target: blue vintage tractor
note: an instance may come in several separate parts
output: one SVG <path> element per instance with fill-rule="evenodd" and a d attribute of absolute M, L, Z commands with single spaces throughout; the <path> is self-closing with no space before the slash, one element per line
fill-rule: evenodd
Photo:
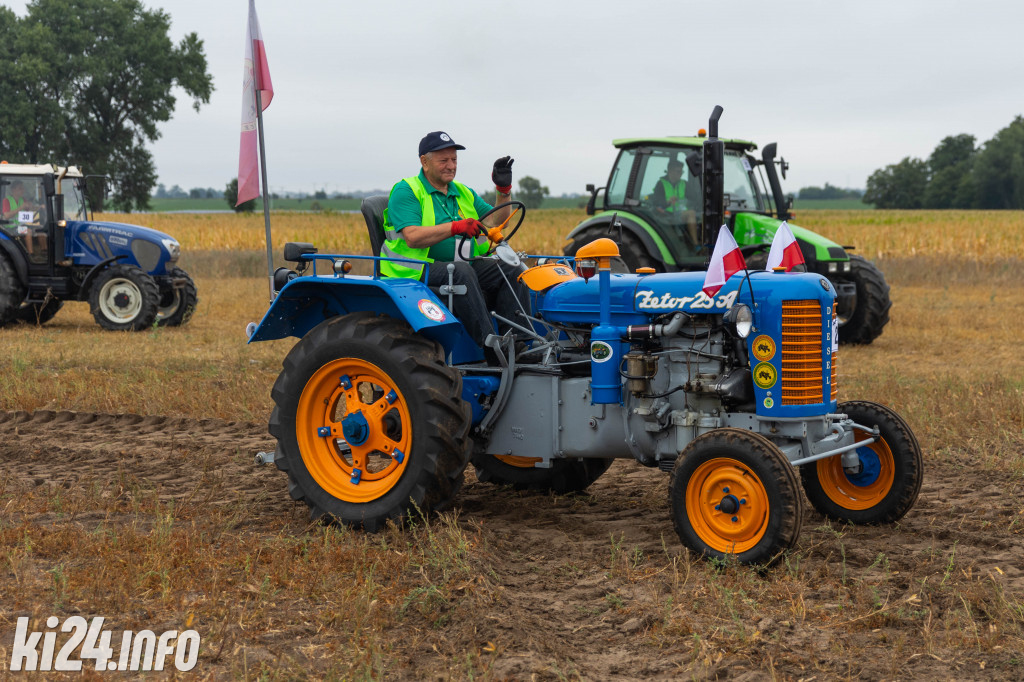
<path fill-rule="evenodd" d="M 413 513 L 441 509 L 454 503 L 470 461 L 481 481 L 560 493 L 584 490 L 620 457 L 669 472 L 669 508 L 678 535 L 688 548 L 707 557 L 733 556 L 744 563 L 769 563 L 798 541 L 805 499 L 829 519 L 865 524 L 894 522 L 908 512 L 919 494 L 923 473 L 922 452 L 908 424 L 891 409 L 867 401 L 838 402 L 835 290 L 826 277 L 814 273 L 752 272 L 735 274 L 713 298 L 702 291 L 704 273 L 613 273 L 611 263 L 621 255 L 615 241 L 599 238 L 579 248 L 574 259 L 516 254 L 497 227 L 490 232 L 495 257 L 520 265 L 520 277 L 531 292 L 532 314 L 505 321 L 531 342 L 517 349 L 511 332 L 487 339 L 500 361 L 490 365 L 450 310 L 454 286 L 434 291 L 417 280 L 383 278 L 376 274 L 378 257 L 324 255 L 308 244 L 287 244 L 284 259 L 298 264 L 295 270 L 280 269 L 275 279 L 279 292 L 261 322 L 250 329 L 250 342 L 299 336 L 274 386 L 270 433 L 278 440 L 272 459 L 287 475 L 291 497 L 308 505 L 313 515 L 372 530 Z M 385 197 L 363 203 L 372 242 L 379 245 L 380 215 Z M 350 275 L 351 260 L 371 259 L 375 275 Z M 525 210 L 518 204 L 514 216 L 521 222 Z"/>
<path fill-rule="evenodd" d="M 86 179 L 77 167 L 55 168 L 48 165 L 2 164 L 0 168 L 0 269 L 0 326 L 16 322 L 41 324 L 51 319 L 67 300 L 89 301 L 95 321 L 108 330 L 142 330 L 154 326 L 179 326 L 189 321 L 198 303 L 196 286 L 190 276 L 177 265 L 181 245 L 167 234 L 141 226 L 89 220 L 85 211 Z M 102 179 L 92 178 L 92 191 L 102 194 Z"/>

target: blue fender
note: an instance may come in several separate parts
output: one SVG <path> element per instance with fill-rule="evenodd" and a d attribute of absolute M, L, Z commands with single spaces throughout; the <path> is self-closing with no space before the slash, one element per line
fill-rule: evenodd
<path fill-rule="evenodd" d="M 381 279 L 361 276 L 344 277 L 311 275 L 294 278 L 283 287 L 249 339 L 249 343 L 293 336 L 300 338 L 325 319 L 362 311 L 370 311 L 407 322 L 414 331 L 441 344 L 453 364 L 478 361 L 483 355 L 462 324 L 425 284 L 417 280 L 398 278 Z"/>

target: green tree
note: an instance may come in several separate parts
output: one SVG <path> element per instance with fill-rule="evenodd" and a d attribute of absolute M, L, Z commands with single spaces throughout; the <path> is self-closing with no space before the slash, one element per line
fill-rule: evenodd
<path fill-rule="evenodd" d="M 962 192 L 961 187 L 971 172 L 976 152 L 974 135 L 961 134 L 954 136 L 948 136 L 942 140 L 932 153 L 928 161 L 930 177 L 924 196 L 924 207 L 937 209 L 958 208 L 970 208 L 974 202 L 970 191 Z"/>
<path fill-rule="evenodd" d="M 227 185 L 224 193 L 224 197 L 228 204 L 235 212 L 255 212 L 257 204 L 257 199 L 252 199 L 245 202 L 238 206 L 235 205 L 238 198 L 238 178 L 233 178 Z"/>
<path fill-rule="evenodd" d="M 917 209 L 922 207 L 929 176 L 927 163 L 921 159 L 906 157 L 902 161 L 874 172 L 867 180 L 867 188 L 863 198 L 864 203 L 873 204 L 878 208 Z"/>
<path fill-rule="evenodd" d="M 515 199 L 520 201 L 528 208 L 539 208 L 542 204 L 545 196 L 550 195 L 549 188 L 541 185 L 539 180 L 530 176 L 524 176 L 518 181 L 519 189 Z"/>
<path fill-rule="evenodd" d="M 1017 116 L 1009 126 L 997 132 L 993 138 L 984 144 L 975 159 L 973 172 L 976 194 L 976 207 L 986 209 L 1017 209 L 1024 208 L 1024 118 Z"/>
<path fill-rule="evenodd" d="M 115 209 L 146 208 L 156 180 L 154 161 L 144 145 L 159 138 L 158 124 L 170 119 L 177 101 L 172 92 L 176 86 L 192 97 L 195 110 L 208 101 L 213 88 L 201 42 L 196 33 L 187 34 L 176 46 L 169 38 L 170 18 L 164 11 L 147 9 L 137 0 L 32 0 L 24 20 L 0 6 L 0 63 L 5 64 L 0 82 L 0 154 L 8 160 L 32 163 L 56 162 L 81 164 L 87 173 L 111 176 L 118 190 L 113 199 Z"/>

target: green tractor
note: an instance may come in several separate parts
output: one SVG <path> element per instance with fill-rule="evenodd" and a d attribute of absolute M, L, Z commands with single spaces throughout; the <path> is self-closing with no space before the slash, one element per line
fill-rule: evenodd
<path fill-rule="evenodd" d="M 605 187 L 586 186 L 591 195 L 586 210 L 589 217 L 569 234 L 565 254 L 572 257 L 580 247 L 604 236 L 618 241 L 621 257 L 615 265 L 619 272 L 633 272 L 644 266 L 659 272 L 704 270 L 719 223 L 728 224 L 751 269 L 765 269 L 770 244 L 781 222 L 790 220 L 792 199 L 782 192 L 777 165 L 784 179 L 788 164 L 782 159 L 776 160 L 776 143 L 767 144 L 758 160 L 753 154 L 758 145 L 744 140 L 724 140 L 724 158 L 715 161 L 714 181 L 723 184 L 726 210 L 704 229 L 701 183 L 705 137 L 703 129 L 697 137 L 634 138 L 613 140 L 619 152 Z M 890 300 L 889 287 L 882 273 L 868 259 L 847 252 L 854 247 L 841 246 L 818 234 L 789 223 L 806 261 L 806 269 L 830 279 L 836 291 L 841 343 L 868 344 L 878 337 L 889 319 Z"/>

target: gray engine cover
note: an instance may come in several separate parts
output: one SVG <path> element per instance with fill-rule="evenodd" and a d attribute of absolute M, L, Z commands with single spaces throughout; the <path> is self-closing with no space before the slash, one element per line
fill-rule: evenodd
<path fill-rule="evenodd" d="M 632 456 L 626 442 L 623 408 L 619 405 L 592 405 L 590 398 L 590 377 L 568 378 L 551 375 L 523 373 L 516 376 L 508 401 L 494 425 L 486 450 L 489 454 L 540 457 L 545 460 L 566 457 L 608 458 Z"/>

